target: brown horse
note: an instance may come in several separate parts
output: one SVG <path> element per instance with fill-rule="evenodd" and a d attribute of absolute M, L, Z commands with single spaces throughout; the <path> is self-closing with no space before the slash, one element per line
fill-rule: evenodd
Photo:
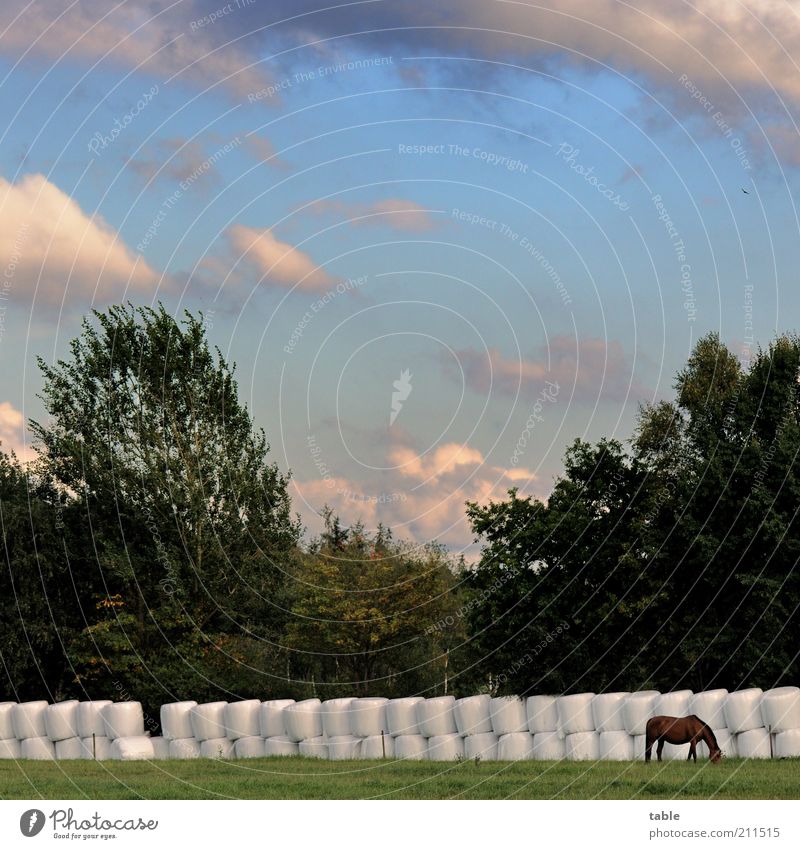
<path fill-rule="evenodd" d="M 704 741 L 708 747 L 711 761 L 716 764 L 720 761 L 722 754 L 712 729 L 703 721 L 695 715 L 680 718 L 665 716 L 655 716 L 648 720 L 646 727 L 646 742 L 645 759 L 648 763 L 651 759 L 651 751 L 654 741 L 658 741 L 657 753 L 658 761 L 662 761 L 662 753 L 665 742 L 672 744 L 679 744 L 690 743 L 690 748 L 687 760 L 697 760 L 696 751 L 697 742 Z"/>

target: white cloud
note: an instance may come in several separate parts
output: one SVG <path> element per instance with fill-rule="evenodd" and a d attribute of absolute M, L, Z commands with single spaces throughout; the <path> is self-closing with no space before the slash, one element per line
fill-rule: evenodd
<path fill-rule="evenodd" d="M 6 400 L 0 403 L 0 449 L 6 453 L 15 452 L 19 460 L 26 461 L 32 459 L 35 454 L 30 445 L 30 435 L 26 432 L 24 416 Z"/>

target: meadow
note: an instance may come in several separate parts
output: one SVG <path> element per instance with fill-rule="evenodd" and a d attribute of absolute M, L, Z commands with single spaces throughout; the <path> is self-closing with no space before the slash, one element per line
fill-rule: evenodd
<path fill-rule="evenodd" d="M 800 759 L 760 760 L 727 759 L 715 767 L 706 760 L 697 764 L 678 761 L 646 764 L 638 762 L 479 762 L 438 763 L 421 761 L 352 761 L 326 762 L 304 758 L 269 758 L 237 761 L 188 760 L 184 761 L 62 761 L 58 762 L 0 761 L 0 798 L 7 799 L 415 799 L 795 799 L 800 798 Z"/>

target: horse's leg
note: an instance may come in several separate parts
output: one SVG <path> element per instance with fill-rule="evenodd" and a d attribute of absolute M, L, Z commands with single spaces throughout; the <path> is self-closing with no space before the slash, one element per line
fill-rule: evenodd
<path fill-rule="evenodd" d="M 690 742 L 690 747 L 688 756 L 686 761 L 691 761 L 693 756 L 696 763 L 696 742 L 694 738 Z"/>
<path fill-rule="evenodd" d="M 651 759 L 651 752 L 654 740 L 648 734 L 646 737 L 645 762 L 649 763 Z"/>
<path fill-rule="evenodd" d="M 657 750 L 657 757 L 659 762 L 663 761 L 662 760 L 662 752 L 665 744 L 665 740 L 663 737 L 659 739 Z"/>

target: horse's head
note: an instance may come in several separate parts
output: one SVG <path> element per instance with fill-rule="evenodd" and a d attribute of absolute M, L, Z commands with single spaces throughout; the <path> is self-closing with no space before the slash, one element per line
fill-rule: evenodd
<path fill-rule="evenodd" d="M 717 764 L 722 760 L 723 754 L 720 748 L 716 748 L 715 750 L 710 753 L 710 759 L 712 763 Z"/>

